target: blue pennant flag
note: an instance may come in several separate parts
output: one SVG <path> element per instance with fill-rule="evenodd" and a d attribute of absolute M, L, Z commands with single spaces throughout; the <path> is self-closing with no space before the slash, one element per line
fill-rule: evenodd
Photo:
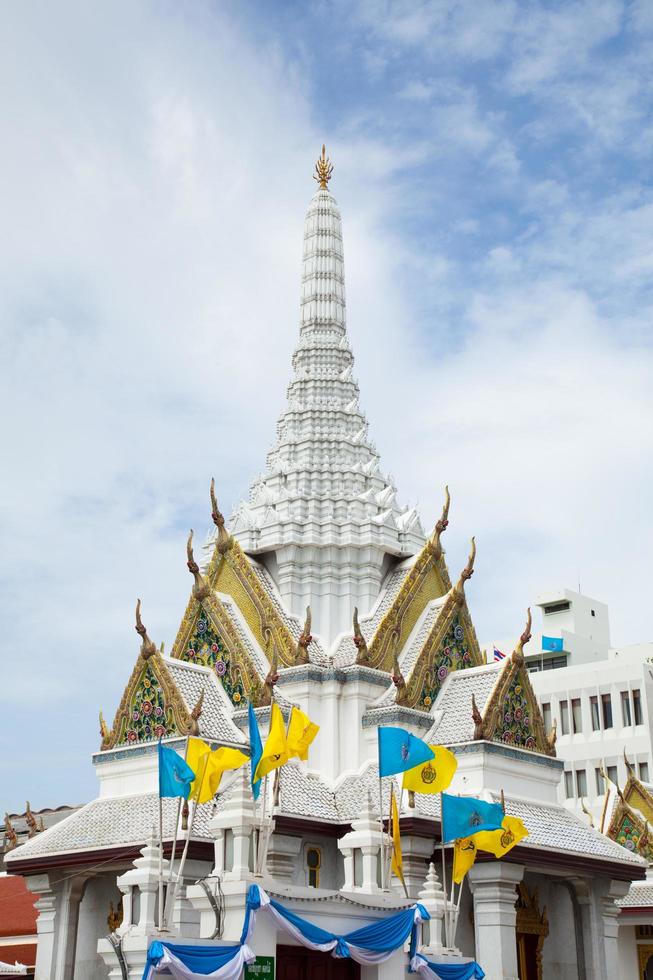
<path fill-rule="evenodd" d="M 261 783 L 261 779 L 254 780 L 254 776 L 263 752 L 262 742 L 256 717 L 253 706 L 250 701 L 248 709 L 249 737 L 251 754 L 250 756 L 251 778 L 251 782 L 253 797 L 256 802 L 260 793 Z"/>
<path fill-rule="evenodd" d="M 382 777 L 389 776 L 411 769 L 434 758 L 434 752 L 427 743 L 402 728 L 379 726 L 378 732 L 379 775 Z"/>
<path fill-rule="evenodd" d="M 196 774 L 193 770 L 177 752 L 170 748 L 163 746 L 159 739 L 158 748 L 159 780 L 159 797 L 182 797 L 188 799 L 191 784 L 195 780 Z"/>
<path fill-rule="evenodd" d="M 544 651 L 563 652 L 564 648 L 562 638 L 542 636 L 542 650 Z"/>
<path fill-rule="evenodd" d="M 459 797 L 448 794 L 443 794 L 442 822 L 443 842 L 469 837 L 480 831 L 493 831 L 501 828 L 504 817 L 503 809 L 500 803 L 489 803 L 472 797 Z"/>

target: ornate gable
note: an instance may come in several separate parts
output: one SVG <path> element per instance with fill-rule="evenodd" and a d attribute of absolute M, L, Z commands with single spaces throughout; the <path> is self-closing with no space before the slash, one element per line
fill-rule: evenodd
<path fill-rule="evenodd" d="M 298 661 L 298 648 L 297 643 L 256 574 L 237 540 L 226 531 L 224 518 L 217 506 L 213 479 L 211 485 L 212 518 L 218 530 L 214 552 L 208 567 L 206 578 L 211 589 L 228 595 L 233 598 L 262 650 L 267 649 L 270 642 L 282 666 L 294 666 Z"/>
<path fill-rule="evenodd" d="M 392 671 L 395 651 L 403 648 L 418 619 L 429 602 L 442 597 L 452 588 L 440 539 L 447 526 L 450 501 L 449 491 L 446 487 L 445 502 L 440 520 L 436 524 L 433 535 L 426 543 L 410 570 L 400 590 L 369 644 L 359 648 L 358 663 L 388 672 Z"/>
<path fill-rule="evenodd" d="M 464 581 L 471 575 L 475 551 L 473 547 L 468 564 L 456 586 L 450 592 L 427 638 L 408 679 L 404 683 L 396 669 L 393 677 L 398 687 L 396 702 L 404 706 L 429 712 L 448 674 L 454 671 L 481 665 L 483 661 L 473 625 L 468 611 L 464 594 Z"/>
<path fill-rule="evenodd" d="M 523 646 L 530 640 L 531 614 L 529 608 L 526 628 L 513 654 L 500 671 L 495 685 L 485 706 L 482 716 L 477 712 L 475 703 L 473 708 L 476 725 L 475 737 L 500 742 L 533 751 L 555 756 L 555 730 L 547 736 L 540 708 L 536 698 L 524 663 Z"/>
<path fill-rule="evenodd" d="M 166 666 L 160 653 L 149 638 L 140 620 L 140 599 L 137 608 L 137 630 L 143 637 L 141 651 L 116 713 L 112 728 L 108 730 L 101 719 L 102 751 L 118 746 L 156 740 L 166 736 L 192 734 L 195 711 L 189 712 L 177 687 Z"/>
<path fill-rule="evenodd" d="M 625 759 L 629 774 L 628 779 L 623 794 L 624 800 L 632 807 L 639 811 L 645 819 L 653 825 L 653 796 L 636 776 L 632 767 L 627 758 Z"/>
<path fill-rule="evenodd" d="M 607 836 L 633 853 L 639 853 L 649 861 L 653 861 L 653 841 L 649 840 L 647 822 L 622 799 L 621 797 L 613 815 L 607 832 Z"/>
<path fill-rule="evenodd" d="M 238 708 L 246 699 L 258 706 L 270 703 L 270 690 L 258 673 L 223 603 L 200 573 L 193 555 L 191 530 L 187 545 L 188 566 L 196 581 L 171 652 L 172 657 L 212 668 L 233 704 Z"/>

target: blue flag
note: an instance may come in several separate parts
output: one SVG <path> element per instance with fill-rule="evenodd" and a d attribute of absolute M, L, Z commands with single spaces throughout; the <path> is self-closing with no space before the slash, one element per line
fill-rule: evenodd
<path fill-rule="evenodd" d="M 434 752 L 425 742 L 402 728 L 379 726 L 378 733 L 379 774 L 383 777 L 403 772 L 434 758 Z"/>
<path fill-rule="evenodd" d="M 188 799 L 191 784 L 195 780 L 196 774 L 180 755 L 172 749 L 162 745 L 159 739 L 158 748 L 159 778 L 159 797 L 182 797 Z"/>
<path fill-rule="evenodd" d="M 261 779 L 254 780 L 254 776 L 263 752 L 262 742 L 256 717 L 253 706 L 250 701 L 248 711 L 249 733 L 250 747 L 251 753 L 250 757 L 251 777 L 251 782 L 253 797 L 256 802 L 260 793 Z"/>
<path fill-rule="evenodd" d="M 564 648 L 562 638 L 558 638 L 542 636 L 542 650 L 546 651 L 563 652 Z"/>
<path fill-rule="evenodd" d="M 459 797 L 448 794 L 443 794 L 442 825 L 443 834 L 442 838 L 444 842 L 468 837 L 480 831 L 493 831 L 501 828 L 504 817 L 503 809 L 500 803 L 490 803 L 470 797 Z"/>

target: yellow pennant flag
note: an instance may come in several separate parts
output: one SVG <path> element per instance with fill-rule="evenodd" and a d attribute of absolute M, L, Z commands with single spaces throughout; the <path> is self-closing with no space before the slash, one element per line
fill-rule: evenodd
<path fill-rule="evenodd" d="M 391 872 L 395 874 L 404 885 L 403 866 L 401 843 L 399 818 L 398 809 L 393 788 L 391 785 L 391 820 L 390 833 L 392 841 L 392 849 Z"/>
<path fill-rule="evenodd" d="M 455 840 L 454 847 L 453 881 L 460 884 L 469 870 L 473 865 L 475 861 L 477 852 L 477 846 L 475 842 L 477 835 L 474 836 Z"/>
<path fill-rule="evenodd" d="M 255 775 L 255 780 L 262 778 L 270 772 L 284 765 L 290 757 L 288 747 L 285 726 L 281 710 L 277 704 L 273 703 L 271 707 L 270 730 L 264 746 L 262 755 L 258 764 Z"/>
<path fill-rule="evenodd" d="M 287 742 L 289 758 L 297 757 L 304 761 L 308 759 L 308 749 L 319 730 L 319 726 L 312 722 L 305 713 L 293 706 L 291 713 L 288 729 Z"/>
<path fill-rule="evenodd" d="M 507 853 L 528 834 L 528 830 L 519 818 L 512 816 L 504 816 L 501 829 L 493 831 L 482 831 L 473 836 L 478 848 L 493 854 L 499 858 Z"/>
<path fill-rule="evenodd" d="M 212 752 L 208 744 L 201 739 L 193 737 L 189 739 L 186 761 L 197 775 L 191 786 L 189 797 L 199 803 L 207 802 L 213 798 L 219 786 L 223 772 L 236 769 L 248 761 L 248 756 L 239 750 L 227 747 L 220 747 Z"/>
<path fill-rule="evenodd" d="M 403 789 L 425 794 L 432 794 L 439 793 L 447 789 L 457 768 L 457 761 L 455 755 L 443 746 L 435 745 L 430 745 L 434 758 L 411 769 L 404 772 L 403 781 Z"/>

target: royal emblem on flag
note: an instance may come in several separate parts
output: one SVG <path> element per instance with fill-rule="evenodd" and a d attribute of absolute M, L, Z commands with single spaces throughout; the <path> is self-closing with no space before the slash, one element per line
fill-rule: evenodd
<path fill-rule="evenodd" d="M 435 781 L 436 777 L 436 771 L 430 763 L 429 763 L 423 767 L 421 771 L 421 779 L 425 784 L 429 785 Z"/>

